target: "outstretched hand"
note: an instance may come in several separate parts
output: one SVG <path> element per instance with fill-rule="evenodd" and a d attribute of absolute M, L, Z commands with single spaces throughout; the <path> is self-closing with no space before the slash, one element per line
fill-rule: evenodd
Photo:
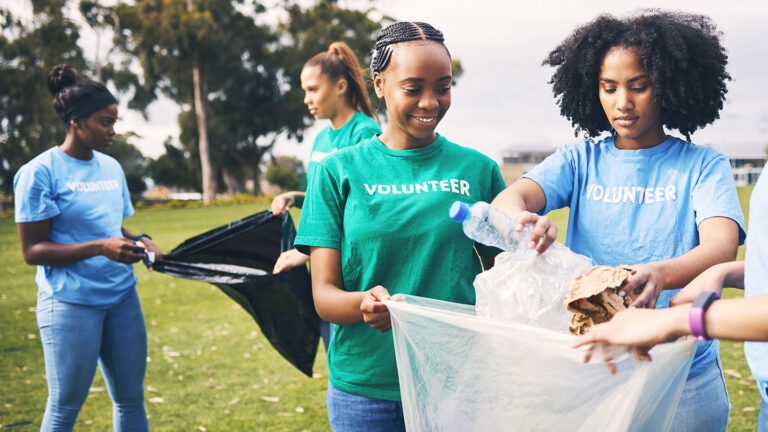
<path fill-rule="evenodd" d="M 521 211 L 515 219 L 516 224 L 514 229 L 519 233 L 523 231 L 524 227 L 528 224 L 532 224 L 533 228 L 528 246 L 528 248 L 537 250 L 537 256 L 543 253 L 553 244 L 557 237 L 558 228 L 548 217 L 539 215 L 528 211 Z"/>
<path fill-rule="evenodd" d="M 273 274 L 277 274 L 291 269 L 307 263 L 310 257 L 300 252 L 296 249 L 290 249 L 290 250 L 283 252 L 278 258 L 273 269 Z"/>
<path fill-rule="evenodd" d="M 686 318 L 688 314 L 682 314 L 678 308 L 657 310 L 653 309 L 630 309 L 619 312 L 610 321 L 595 326 L 585 335 L 577 336 L 569 343 L 570 347 L 575 348 L 587 345 L 588 347 L 585 358 L 585 362 L 589 361 L 595 344 L 606 344 L 626 346 L 634 357 L 646 361 L 651 361 L 649 350 L 656 344 L 668 342 L 678 335 L 684 333 L 680 327 L 687 324 L 687 320 L 681 324 L 680 317 Z M 615 374 L 615 366 L 611 367 L 610 359 L 606 359 L 611 370 Z"/>
<path fill-rule="evenodd" d="M 285 211 L 289 210 L 294 203 L 294 198 L 293 194 L 287 192 L 279 195 L 274 198 L 271 204 L 271 209 L 272 213 L 276 216 L 282 216 Z"/>

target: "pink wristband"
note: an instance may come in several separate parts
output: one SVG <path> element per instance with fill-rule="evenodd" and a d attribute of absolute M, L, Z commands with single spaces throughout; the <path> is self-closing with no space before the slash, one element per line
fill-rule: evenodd
<path fill-rule="evenodd" d="M 708 307 L 716 300 L 720 298 L 720 294 L 714 291 L 703 291 L 696 299 L 689 310 L 689 324 L 692 335 L 699 341 L 703 341 L 710 340 L 706 332 L 704 321 L 704 314 Z"/>

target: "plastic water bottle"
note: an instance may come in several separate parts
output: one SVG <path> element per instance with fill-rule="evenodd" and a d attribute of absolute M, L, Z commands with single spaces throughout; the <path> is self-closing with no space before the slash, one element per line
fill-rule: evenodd
<path fill-rule="evenodd" d="M 485 202 L 480 201 L 470 206 L 463 202 L 455 201 L 449 209 L 449 218 L 463 225 L 463 230 L 468 237 L 484 245 L 496 247 L 505 251 L 518 254 L 535 254 L 534 250 L 527 247 L 532 231 L 532 224 L 526 224 L 522 232 L 514 231 L 515 221 L 508 217 L 505 213 Z"/>

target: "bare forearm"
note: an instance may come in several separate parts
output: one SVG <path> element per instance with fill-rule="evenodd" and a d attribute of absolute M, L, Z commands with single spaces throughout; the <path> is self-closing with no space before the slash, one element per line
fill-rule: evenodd
<path fill-rule="evenodd" d="M 326 321 L 341 325 L 348 325 L 363 321 L 363 317 L 360 306 L 365 292 L 347 292 L 333 285 L 327 284 L 323 284 L 315 285 L 313 282 L 313 293 L 315 306 L 319 316 Z"/>
<path fill-rule="evenodd" d="M 71 264 L 102 254 L 102 243 L 100 239 L 94 241 L 77 244 L 63 244 L 46 241 L 37 243 L 25 249 L 23 255 L 26 262 L 31 265 L 63 266 Z"/>
<path fill-rule="evenodd" d="M 723 272 L 723 287 L 729 287 L 733 288 L 744 289 L 744 261 L 732 261 L 726 263 L 720 264 L 721 269 Z"/>
<path fill-rule="evenodd" d="M 306 195 L 306 192 L 298 191 L 294 191 L 289 193 L 291 194 L 294 204 L 294 207 L 301 208 L 303 207 L 303 203 L 305 199 Z"/>
<path fill-rule="evenodd" d="M 713 266 L 734 260 L 738 249 L 739 229 L 738 224 L 729 218 L 719 217 L 712 217 L 701 222 L 698 227 L 699 239 L 699 245 L 683 255 L 671 259 L 650 264 L 659 270 L 659 274 L 663 277 L 659 282 L 663 289 L 675 289 L 685 286 L 701 273 Z"/>
<path fill-rule="evenodd" d="M 768 295 L 756 297 L 720 300 L 713 302 L 705 313 L 705 328 L 707 335 L 711 338 L 742 341 L 746 340 L 753 341 L 768 341 L 768 318 L 765 313 L 768 308 Z M 674 315 L 674 335 L 678 336 L 691 334 L 688 320 L 688 313 L 690 305 L 671 307 L 668 312 Z"/>
<path fill-rule="evenodd" d="M 312 247 L 310 252 L 312 269 L 311 273 L 314 304 L 319 316 L 325 320 L 340 325 L 347 325 L 363 321 L 363 315 L 361 309 L 361 305 L 365 292 L 348 292 L 343 289 L 343 279 L 341 269 L 341 255 L 338 249 L 319 247 Z"/>
<path fill-rule="evenodd" d="M 542 209 L 545 204 L 545 198 L 543 192 L 539 186 L 531 180 L 523 178 L 517 181 L 503 191 L 493 200 L 491 204 L 513 217 L 522 211 L 536 212 Z"/>
<path fill-rule="evenodd" d="M 705 315 L 705 327 L 709 336 L 713 338 L 735 340 L 768 341 L 768 318 L 765 312 L 768 308 L 768 296 L 758 296 L 760 297 L 729 299 L 717 301 L 712 304 Z"/>
<path fill-rule="evenodd" d="M 693 280 L 696 276 L 712 266 L 726 262 L 731 261 L 735 258 L 735 248 L 725 248 L 714 245 L 700 245 L 683 255 L 669 260 L 661 261 L 651 264 L 658 268 L 663 276 L 662 289 L 674 289 L 683 287 Z"/>
<path fill-rule="evenodd" d="M 137 236 L 128 231 L 125 227 L 121 227 L 121 232 L 123 236 L 124 237 L 130 240 L 135 240 Z"/>

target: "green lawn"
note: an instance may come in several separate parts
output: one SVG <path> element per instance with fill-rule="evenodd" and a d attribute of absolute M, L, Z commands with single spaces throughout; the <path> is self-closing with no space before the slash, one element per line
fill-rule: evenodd
<path fill-rule="evenodd" d="M 328 431 L 324 402 L 328 374 L 322 346 L 315 362 L 315 378 L 308 378 L 283 360 L 260 333 L 253 319 L 231 300 L 211 285 L 148 272 L 137 264 L 136 269 L 149 337 L 149 364 L 145 382 L 147 407 L 152 429 L 158 431 L 242 431 L 250 430 Z M 26 422 L 40 424 L 47 394 L 42 353 L 34 313 L 36 294 L 33 269 L 22 261 L 12 218 L 0 219 L 0 272 L 4 284 L 0 297 L 0 314 L 2 318 L 0 354 L 0 427 Z M 125 222 L 130 231 L 150 233 L 161 248 L 168 250 L 190 236 L 266 208 L 251 204 L 218 207 L 153 211 L 144 209 Z M 111 404 L 101 376 L 99 372 L 79 418 L 75 430 L 111 430 Z M 19 430 L 36 430 L 40 426 L 28 426 Z"/>
<path fill-rule="evenodd" d="M 250 316 L 212 285 L 147 272 L 142 266 L 135 266 L 149 335 L 149 361 L 145 386 L 150 425 L 154 431 L 238 431 L 246 430 L 311 431 L 328 430 L 324 403 L 327 375 L 324 353 L 321 347 L 315 365 L 315 378 L 307 378 L 282 359 L 262 336 Z M 30 422 L 34 424 L 14 430 L 37 430 L 41 419 L 47 394 L 42 353 L 34 314 L 35 300 L 34 268 L 23 263 L 13 220 L 7 217 L 0 219 L 0 274 L 3 282 L 0 292 L 0 383 L 0 428 Z M 168 250 L 190 236 L 264 209 L 266 205 L 238 204 L 225 206 L 188 209 L 142 210 L 125 222 L 129 231 L 150 233 L 161 248 Z M 755 429 L 759 396 L 744 359 L 741 343 L 722 342 L 722 356 L 732 404 L 730 431 L 751 431 Z M 99 373 L 79 417 L 76 430 L 111 430 L 110 401 Z M 567 215 L 566 209 L 550 215 L 560 228 L 560 241 L 564 240 Z M 739 193 L 745 206 L 751 189 L 742 188 Z M 727 290 L 727 296 L 741 295 L 736 290 Z"/>

